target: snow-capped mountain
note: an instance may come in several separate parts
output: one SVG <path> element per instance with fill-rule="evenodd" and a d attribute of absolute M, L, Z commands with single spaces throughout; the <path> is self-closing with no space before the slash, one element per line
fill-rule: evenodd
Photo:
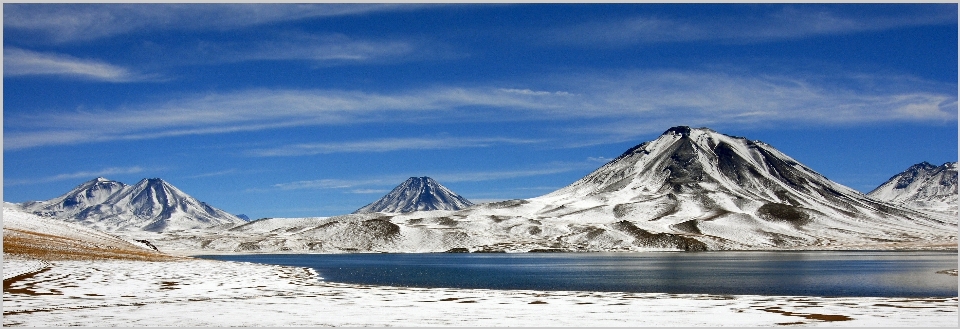
<path fill-rule="evenodd" d="M 25 211 L 78 223 L 106 231 L 151 231 L 156 232 L 176 230 L 230 226 L 246 222 L 233 215 L 199 201 L 159 178 L 144 179 L 132 186 L 100 177 L 82 184 L 64 195 L 50 200 L 24 203 L 22 207 Z"/>
<path fill-rule="evenodd" d="M 957 216 L 926 213 L 877 200 L 834 182 L 763 142 L 725 135 L 706 128 L 673 127 L 654 140 L 636 146 L 573 184 L 538 198 L 479 204 L 460 210 L 419 211 L 400 213 L 365 213 L 314 219 L 275 219 L 261 220 L 204 238 L 165 238 L 160 242 L 175 249 L 204 248 L 233 251 L 288 252 L 308 251 L 317 252 L 372 251 L 382 252 L 495 251 L 587 251 L 809 249 L 890 249 L 957 248 Z"/>
<path fill-rule="evenodd" d="M 99 177 L 90 181 L 83 183 L 67 193 L 59 197 L 45 201 L 33 201 L 27 202 L 22 205 L 24 209 L 32 212 L 38 215 L 59 218 L 69 218 L 74 216 L 86 209 L 106 202 L 112 196 L 130 187 L 123 183 L 106 179 L 107 178 Z"/>
<path fill-rule="evenodd" d="M 577 182 L 547 195 L 529 200 L 547 206 L 538 213 L 567 217 L 622 219 L 625 225 L 634 226 L 644 231 L 677 234 L 709 244 L 790 246 L 821 245 L 853 240 L 884 239 L 897 241 L 905 236 L 922 237 L 950 226 L 937 218 L 932 218 L 912 210 L 876 201 L 854 190 L 830 180 L 765 143 L 722 134 L 706 128 L 673 127 L 654 140 L 638 145 Z"/>
<path fill-rule="evenodd" d="M 936 166 L 926 162 L 913 165 L 903 172 L 892 177 L 886 182 L 867 194 L 879 200 L 900 204 L 917 209 L 942 212 L 956 216 L 958 212 L 958 181 L 957 162 L 948 162 L 940 166 Z"/>
<path fill-rule="evenodd" d="M 357 210 L 354 214 L 361 213 L 381 212 L 388 213 L 402 213 L 416 211 L 441 210 L 458 210 L 474 205 L 470 201 L 453 192 L 429 177 L 411 177 L 380 199 Z"/>

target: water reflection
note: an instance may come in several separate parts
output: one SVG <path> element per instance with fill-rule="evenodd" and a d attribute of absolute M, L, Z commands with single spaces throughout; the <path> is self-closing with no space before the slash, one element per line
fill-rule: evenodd
<path fill-rule="evenodd" d="M 957 267 L 957 252 L 832 252 L 802 251 L 797 252 L 713 252 L 515 254 L 373 254 L 208 256 L 208 258 L 311 267 L 316 269 L 326 281 L 420 287 L 559 290 L 733 294 L 833 296 L 957 296 L 957 278 L 935 272 Z"/>

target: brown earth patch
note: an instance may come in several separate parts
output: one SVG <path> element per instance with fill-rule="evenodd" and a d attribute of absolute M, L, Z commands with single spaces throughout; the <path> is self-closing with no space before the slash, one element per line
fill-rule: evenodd
<path fill-rule="evenodd" d="M 938 308 L 934 306 L 904 306 L 900 305 L 884 304 L 875 304 L 872 306 L 889 307 L 907 309 L 917 309 L 934 308 Z"/>
<path fill-rule="evenodd" d="M 18 282 L 24 280 L 31 278 L 36 275 L 50 270 L 50 267 L 35 272 L 27 273 L 20 275 L 16 276 L 3 280 L 3 293 L 19 294 L 23 294 L 32 296 L 47 295 L 59 295 L 59 293 L 40 293 L 28 288 L 13 288 L 13 285 Z"/>
<path fill-rule="evenodd" d="M 844 315 L 821 314 L 811 313 L 798 313 L 780 310 L 779 307 L 768 307 L 761 310 L 768 312 L 774 313 L 778 313 L 787 316 L 791 316 L 802 317 L 807 319 L 825 321 L 825 322 L 846 321 L 852 320 L 854 319 Z"/>
<path fill-rule="evenodd" d="M 31 258 L 46 260 L 92 260 L 107 259 L 153 261 L 172 261 L 182 259 L 139 247 L 130 244 L 128 249 L 115 246 L 97 245 L 88 242 L 70 238 L 30 231 L 4 228 L 3 245 L 3 253 L 24 256 Z M 118 239 L 118 243 L 123 241 Z"/>

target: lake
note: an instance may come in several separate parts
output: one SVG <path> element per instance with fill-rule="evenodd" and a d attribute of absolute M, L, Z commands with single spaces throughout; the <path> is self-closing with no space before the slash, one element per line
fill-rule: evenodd
<path fill-rule="evenodd" d="M 958 277 L 935 272 L 958 268 L 957 252 L 853 251 L 779 251 L 771 252 L 749 251 L 739 252 L 719 251 L 713 252 L 576 253 L 515 253 L 485 254 L 481 253 L 365 254 L 276 254 L 199 256 L 199 258 L 306 267 L 315 269 L 325 281 L 360 284 L 399 286 L 405 287 L 556 290 L 724 294 L 877 297 L 954 297 L 958 296 Z"/>

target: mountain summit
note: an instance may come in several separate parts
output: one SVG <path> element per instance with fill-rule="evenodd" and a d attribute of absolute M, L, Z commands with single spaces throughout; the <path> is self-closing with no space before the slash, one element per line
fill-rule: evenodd
<path fill-rule="evenodd" d="M 754 200 L 787 205 L 794 207 L 818 207 L 825 204 L 846 203 L 864 199 L 860 193 L 830 180 L 765 143 L 719 133 L 707 128 L 694 128 L 680 126 L 668 129 L 657 139 L 637 145 L 597 170 L 576 182 L 545 197 L 566 199 L 572 201 L 586 197 L 602 197 L 612 200 L 635 201 L 645 195 L 673 196 L 690 195 L 702 196 L 697 202 L 709 208 L 721 209 L 728 199 Z M 722 194 L 724 200 L 713 198 Z"/>
<path fill-rule="evenodd" d="M 636 228 L 649 232 L 679 234 L 702 241 L 730 245 L 768 245 L 784 247 L 834 243 L 838 241 L 870 238 L 900 241 L 904 232 L 926 232 L 943 229 L 944 222 L 908 208 L 876 200 L 852 189 L 834 182 L 763 142 L 719 133 L 709 128 L 672 127 L 654 140 L 637 145 L 595 171 L 566 187 L 530 201 L 546 205 L 537 214 L 558 217 L 619 220 L 614 229 Z"/>
<path fill-rule="evenodd" d="M 23 203 L 22 208 L 27 211 L 39 215 L 48 216 L 82 224 L 106 231 L 152 231 L 157 232 L 175 230 L 213 227 L 222 225 L 243 223 L 244 221 L 233 215 L 199 201 L 159 178 L 144 179 L 132 186 L 100 177 L 80 185 L 62 196 L 45 201 Z"/>
<path fill-rule="evenodd" d="M 927 162 L 921 162 L 892 177 L 886 182 L 867 194 L 879 200 L 901 204 L 916 209 L 938 211 L 956 216 L 958 212 L 958 179 L 957 162 L 948 162 L 940 166 L 936 166 Z"/>
<path fill-rule="evenodd" d="M 434 210 L 458 210 L 474 205 L 470 201 L 458 195 L 429 177 L 411 177 L 380 199 L 375 202 L 361 208 L 354 212 L 355 214 L 376 212 L 399 213 Z"/>

